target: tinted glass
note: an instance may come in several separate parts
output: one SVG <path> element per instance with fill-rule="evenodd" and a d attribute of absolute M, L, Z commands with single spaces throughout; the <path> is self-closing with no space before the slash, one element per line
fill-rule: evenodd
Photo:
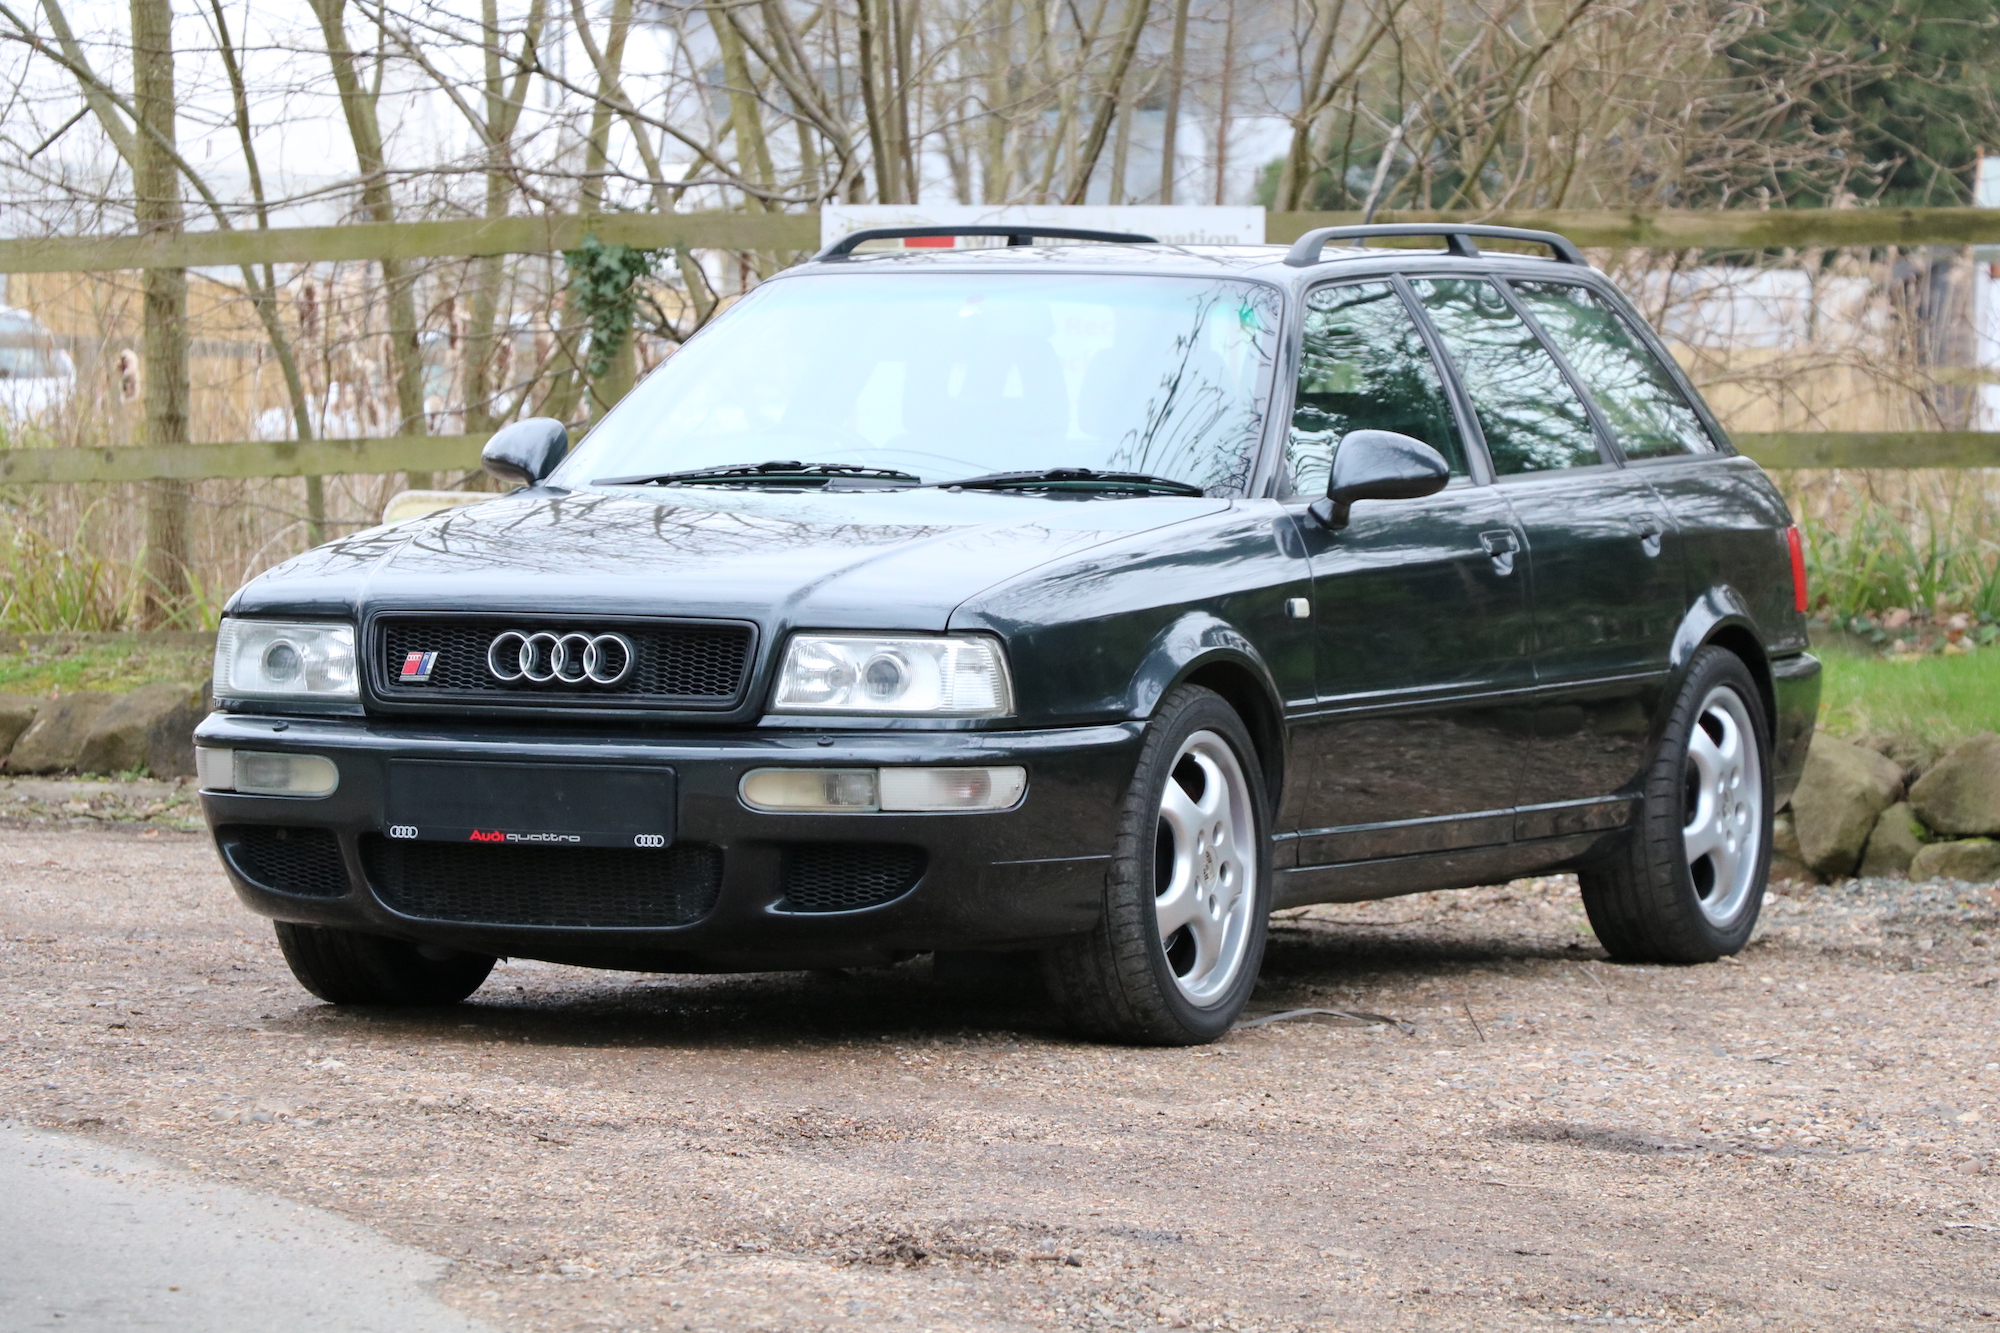
<path fill-rule="evenodd" d="M 1288 467 L 1300 494 L 1324 494 L 1334 451 L 1342 435 L 1357 429 L 1383 429 L 1408 435 L 1432 445 L 1447 459 L 1454 474 L 1466 474 L 1465 453 L 1437 371 L 1414 320 L 1393 288 L 1385 283 L 1363 283 L 1317 289 L 1309 298 L 1304 324 L 1300 371 L 1287 454 Z"/>
<path fill-rule="evenodd" d="M 1713 451 L 1713 442 L 1667 370 L 1608 304 L 1584 287 L 1563 283 L 1514 283 L 1515 291 L 1594 397 L 1625 454 L 1633 458 L 1654 458 Z"/>
<path fill-rule="evenodd" d="M 1158 474 L 1225 494 L 1242 493 L 1261 431 L 1278 327 L 1278 295 L 1263 284 L 1143 276 L 938 273 L 829 275 L 782 279 L 765 285 L 667 360 L 594 429 L 554 478 L 571 486 L 596 478 L 778 460 L 858 464 L 909 471 L 932 483 L 1000 471 L 1076 466 Z"/>
<path fill-rule="evenodd" d="M 1418 279 L 1412 284 L 1457 367 L 1484 435 L 1496 473 L 1508 475 L 1593 465 L 1603 462 L 1588 413 L 1551 354 L 1491 283 L 1483 279 Z"/>

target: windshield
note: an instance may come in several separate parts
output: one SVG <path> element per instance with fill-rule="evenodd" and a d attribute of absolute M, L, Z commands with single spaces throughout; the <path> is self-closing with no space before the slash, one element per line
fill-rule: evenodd
<path fill-rule="evenodd" d="M 1163 277 L 985 274 L 874 274 L 790 278 L 766 285 L 666 361 L 593 430 L 551 480 L 564 484 L 778 460 L 898 469 L 934 483 L 1006 471 L 1080 467 L 1159 475 L 1225 495 L 1243 492 L 1254 459 L 1278 330 L 1278 293 L 1263 284 Z"/>

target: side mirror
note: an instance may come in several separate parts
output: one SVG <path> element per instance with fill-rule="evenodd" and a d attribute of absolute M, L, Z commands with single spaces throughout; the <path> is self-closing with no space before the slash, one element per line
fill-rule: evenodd
<path fill-rule="evenodd" d="M 495 433 L 483 447 L 481 459 L 484 470 L 501 482 L 518 486 L 531 486 L 545 479 L 564 458 L 569 448 L 569 434 L 564 424 L 552 418 L 529 418 L 504 427 Z"/>
<path fill-rule="evenodd" d="M 1442 489 L 1449 480 L 1449 464 L 1434 448 L 1412 437 L 1383 430 L 1356 430 L 1343 437 L 1337 448 L 1326 498 L 1313 503 L 1309 512 L 1327 529 L 1345 528 L 1353 502 L 1366 499 L 1408 499 L 1431 495 Z"/>

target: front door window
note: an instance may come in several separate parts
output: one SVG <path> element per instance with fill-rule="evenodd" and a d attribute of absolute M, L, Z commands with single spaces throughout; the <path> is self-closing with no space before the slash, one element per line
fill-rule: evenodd
<path fill-rule="evenodd" d="M 1387 282 L 1366 282 L 1319 288 L 1310 294 L 1305 315 L 1299 376 L 1287 452 L 1288 471 L 1299 494 L 1320 495 L 1326 488 L 1333 454 L 1342 435 L 1357 429 L 1391 430 L 1424 441 L 1444 456 L 1456 476 L 1466 475 L 1465 450 L 1441 381 L 1413 317 L 1393 287 Z"/>

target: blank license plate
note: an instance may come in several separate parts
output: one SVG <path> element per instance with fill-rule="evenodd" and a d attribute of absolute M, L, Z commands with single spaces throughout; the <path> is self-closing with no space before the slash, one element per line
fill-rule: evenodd
<path fill-rule="evenodd" d="M 387 836 L 400 839 L 548 846 L 666 848 L 674 837 L 675 781 L 672 771 L 617 767 L 568 767 L 411 760 L 390 761 Z"/>

